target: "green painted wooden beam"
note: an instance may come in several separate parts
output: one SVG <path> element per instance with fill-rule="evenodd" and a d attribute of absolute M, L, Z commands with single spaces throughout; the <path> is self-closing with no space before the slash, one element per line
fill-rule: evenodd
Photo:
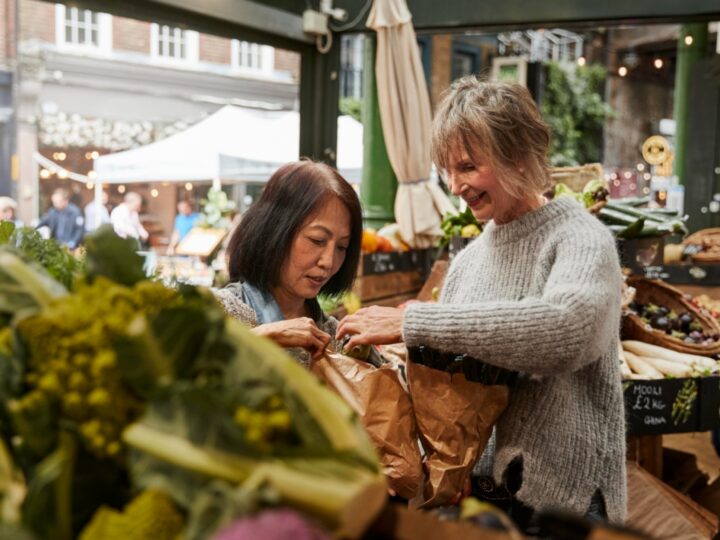
<path fill-rule="evenodd" d="M 360 191 L 366 226 L 378 228 L 395 221 L 394 214 L 394 202 L 397 189 L 397 180 L 390 164 L 383 135 L 378 100 L 375 72 L 375 62 L 376 40 L 374 35 L 368 35 L 365 39 L 365 50 L 363 98 L 363 170 Z"/>
<path fill-rule="evenodd" d="M 694 23 L 681 26 L 678 40 L 674 100 L 674 118 L 676 123 L 674 172 L 682 185 L 687 183 L 687 163 L 686 158 L 689 144 L 692 138 L 688 136 L 687 125 L 690 90 L 693 68 L 697 61 L 704 57 L 708 41 L 708 23 Z M 686 43 L 686 38 L 690 43 Z"/>
<path fill-rule="evenodd" d="M 697 20 L 717 20 L 720 16 L 720 2 L 715 0 L 563 0 L 460 0 L 406 0 L 413 17 L 413 24 L 417 30 L 438 31 L 448 31 L 477 28 L 488 29 L 508 27 L 518 27 L 557 26 L 583 24 L 627 23 L 673 21 L 678 22 Z M 334 5 L 347 10 L 349 22 L 363 10 L 369 0 L 335 0 Z M 365 26 L 366 16 L 361 16 L 357 23 L 344 30 L 348 32 L 368 32 Z"/>

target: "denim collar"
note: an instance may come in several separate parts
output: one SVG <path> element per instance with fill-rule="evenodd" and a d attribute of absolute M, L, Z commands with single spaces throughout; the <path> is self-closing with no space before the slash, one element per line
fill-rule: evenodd
<path fill-rule="evenodd" d="M 262 290 L 246 281 L 241 284 L 243 295 L 252 309 L 255 311 L 257 325 L 286 320 L 279 306 L 270 291 Z M 316 324 L 320 325 L 324 323 L 326 318 L 319 305 L 316 299 L 306 301 L 311 315 Z"/>

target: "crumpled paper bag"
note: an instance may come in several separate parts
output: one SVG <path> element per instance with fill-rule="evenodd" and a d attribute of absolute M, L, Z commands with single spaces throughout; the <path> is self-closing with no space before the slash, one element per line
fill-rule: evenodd
<path fill-rule="evenodd" d="M 410 500 L 419 493 L 423 474 L 416 426 L 410 398 L 400 381 L 396 364 L 389 363 L 377 368 L 363 361 L 337 353 L 328 353 L 312 362 L 310 370 L 342 397 L 358 414 L 377 451 L 390 488 L 403 498 Z"/>
<path fill-rule="evenodd" d="M 426 455 L 424 465 L 425 477 L 422 496 L 413 501 L 413 505 L 426 508 L 449 504 L 462 490 L 465 482 L 486 446 L 496 421 L 508 405 L 509 390 L 506 385 L 487 385 L 468 381 L 462 373 L 449 373 L 408 360 L 407 365 L 407 375 L 417 426 Z"/>

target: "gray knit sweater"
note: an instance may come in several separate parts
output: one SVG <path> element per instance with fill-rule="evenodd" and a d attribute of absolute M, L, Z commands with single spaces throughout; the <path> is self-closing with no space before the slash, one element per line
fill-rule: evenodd
<path fill-rule="evenodd" d="M 528 374 L 512 386 L 509 405 L 496 425 L 496 446 L 493 473 L 498 483 L 510 462 L 518 456 L 523 460 L 523 481 L 517 499 L 537 510 L 558 508 L 584 515 L 596 490 L 601 489 L 610 521 L 621 522 L 626 516 L 625 427 L 618 354 L 620 311 L 621 274 L 613 238 L 604 226 L 571 198 L 560 198 L 505 225 L 488 224 L 482 234 L 460 253 L 452 263 L 438 304 L 412 304 L 406 309 L 403 332 L 407 346 L 422 344 L 450 352 L 466 353 L 492 364 Z"/>

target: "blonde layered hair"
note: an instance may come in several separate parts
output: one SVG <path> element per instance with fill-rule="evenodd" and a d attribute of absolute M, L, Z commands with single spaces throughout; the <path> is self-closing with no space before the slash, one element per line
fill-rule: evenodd
<path fill-rule="evenodd" d="M 484 81 L 475 76 L 466 76 L 454 82 L 442 97 L 435 114 L 432 129 L 432 158 L 441 174 L 445 174 L 451 161 L 463 148 L 475 165 L 488 165 L 492 167 L 503 189 L 514 198 L 519 199 L 543 193 L 552 186 L 547 155 L 550 143 L 550 131 L 526 87 L 515 84 Z"/>

